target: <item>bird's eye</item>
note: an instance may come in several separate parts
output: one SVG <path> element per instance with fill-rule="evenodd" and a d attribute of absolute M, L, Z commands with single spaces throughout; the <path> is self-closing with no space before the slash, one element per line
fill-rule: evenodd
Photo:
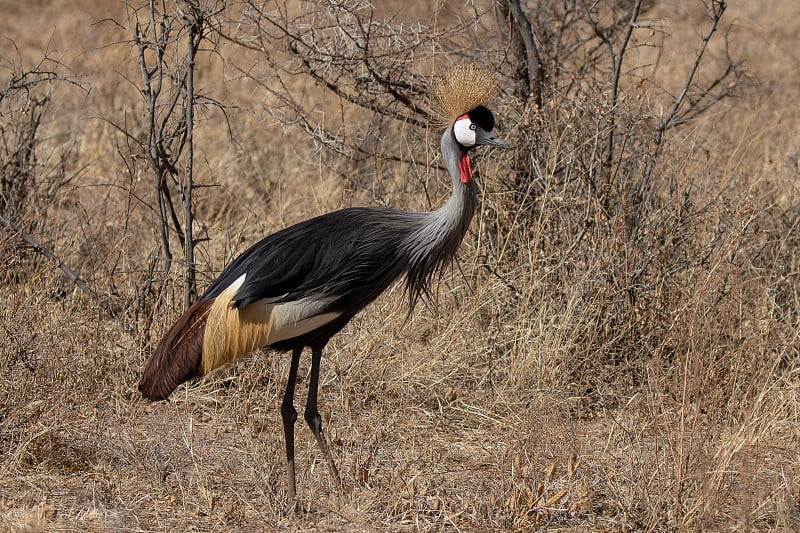
<path fill-rule="evenodd" d="M 469 129 L 475 131 L 477 129 L 477 125 L 473 123 L 471 125 L 470 123 Z"/>

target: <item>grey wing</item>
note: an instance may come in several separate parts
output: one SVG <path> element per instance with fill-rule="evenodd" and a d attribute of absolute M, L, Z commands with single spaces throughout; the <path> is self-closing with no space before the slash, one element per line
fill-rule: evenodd
<path fill-rule="evenodd" d="M 331 290 L 329 280 L 336 278 L 342 266 L 352 254 L 354 242 L 353 236 L 341 231 L 332 231 L 328 228 L 316 227 L 313 236 L 307 232 L 299 233 L 283 239 L 271 249 L 265 260 L 247 271 L 245 281 L 234 297 L 235 305 L 240 308 L 255 301 L 266 298 L 276 301 L 292 301 L 313 295 L 324 295 Z"/>
<path fill-rule="evenodd" d="M 246 275 L 245 280 L 233 299 L 235 305 L 240 308 L 255 301 L 266 298 L 278 301 L 287 301 L 298 299 L 311 291 L 323 289 L 326 280 L 333 279 L 353 254 L 358 238 L 358 225 L 348 223 L 352 215 L 347 209 L 318 217 L 305 221 L 270 235 L 249 248 L 228 265 L 202 296 L 202 300 L 213 299 L 242 276 Z"/>
<path fill-rule="evenodd" d="M 305 221 L 275 233 L 257 243 L 234 260 L 204 294 L 203 299 L 213 299 L 245 273 L 245 280 L 233 298 L 234 305 L 240 308 L 261 299 L 269 299 L 276 302 L 295 301 L 308 296 L 335 296 L 340 300 L 347 301 L 348 308 L 358 309 L 373 299 L 401 274 L 406 265 L 396 257 L 399 241 L 405 231 L 388 231 L 383 221 L 391 210 L 368 208 L 352 208 L 334 212 Z"/>

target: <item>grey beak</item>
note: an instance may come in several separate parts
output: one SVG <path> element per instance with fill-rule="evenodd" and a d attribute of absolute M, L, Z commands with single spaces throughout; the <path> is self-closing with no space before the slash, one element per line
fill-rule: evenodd
<path fill-rule="evenodd" d="M 479 127 L 476 132 L 476 145 L 483 145 L 492 146 L 504 149 L 510 148 L 508 144 L 504 142 L 491 133 L 486 131 Z"/>

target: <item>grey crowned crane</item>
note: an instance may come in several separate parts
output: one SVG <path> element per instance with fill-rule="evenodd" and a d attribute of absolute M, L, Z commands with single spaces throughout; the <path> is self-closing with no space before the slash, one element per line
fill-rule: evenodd
<path fill-rule="evenodd" d="M 444 206 L 433 212 L 412 212 L 380 207 L 344 209 L 318 216 L 277 232 L 261 240 L 236 258 L 163 337 L 146 365 L 138 388 L 148 400 L 165 400 L 181 382 L 204 375 L 225 364 L 260 348 L 292 352 L 289 374 L 281 409 L 285 437 L 289 496 L 295 501 L 294 426 L 298 416 L 294 406 L 294 395 L 299 361 L 304 347 L 310 347 L 312 356 L 309 386 L 304 416 L 312 431 L 335 483 L 341 487 L 341 480 L 325 440 L 316 401 L 322 352 L 328 341 L 360 311 L 404 275 L 411 309 L 423 294 L 429 294 L 430 284 L 452 260 L 473 216 L 477 199 L 468 152 L 478 146 L 509 147 L 492 134 L 494 116 L 484 105 L 499 89 L 495 78 L 483 69 L 465 64 L 447 71 L 434 88 L 434 104 L 446 128 L 441 139 L 442 158 L 453 181 L 453 193 Z"/>

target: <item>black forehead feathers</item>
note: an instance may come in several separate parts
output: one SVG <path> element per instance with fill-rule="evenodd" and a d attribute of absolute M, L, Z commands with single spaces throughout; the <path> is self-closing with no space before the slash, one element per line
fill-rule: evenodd
<path fill-rule="evenodd" d="M 469 117 L 472 122 L 478 125 L 484 130 L 488 132 L 493 129 L 495 121 L 492 112 L 487 108 L 483 106 L 479 106 L 468 112 Z"/>

